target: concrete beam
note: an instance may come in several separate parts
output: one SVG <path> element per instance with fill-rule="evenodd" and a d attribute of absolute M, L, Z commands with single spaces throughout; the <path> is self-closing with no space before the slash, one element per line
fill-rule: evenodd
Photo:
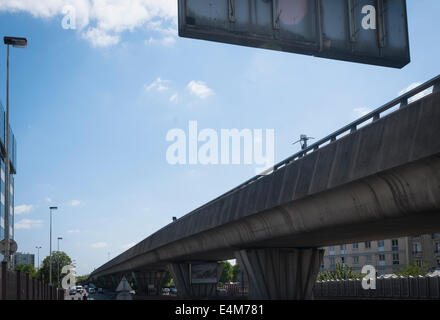
<path fill-rule="evenodd" d="M 247 273 L 249 280 L 249 299 L 256 300 L 296 300 L 313 299 L 313 288 L 316 281 L 323 258 L 324 250 L 314 249 L 306 249 L 266 248 L 264 249 L 253 249 L 237 251 L 236 257 L 241 269 Z"/>

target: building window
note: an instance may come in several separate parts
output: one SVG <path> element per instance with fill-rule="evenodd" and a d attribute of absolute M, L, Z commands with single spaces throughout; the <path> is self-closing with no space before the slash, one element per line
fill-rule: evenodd
<path fill-rule="evenodd" d="M 379 240 L 378 243 L 378 250 L 380 251 L 384 251 L 384 248 L 385 244 L 384 240 Z"/>
<path fill-rule="evenodd" d="M 329 253 L 330 255 L 334 255 L 335 254 L 334 249 L 335 249 L 334 246 L 330 246 L 329 249 Z"/>
<path fill-rule="evenodd" d="M 435 243 L 435 253 L 440 253 L 440 242 L 436 242 L 438 243 Z"/>
<path fill-rule="evenodd" d="M 398 239 L 393 239 L 392 242 L 392 251 L 398 251 L 399 249 L 399 244 Z"/>
<path fill-rule="evenodd" d="M 335 266 L 335 259 L 336 258 L 332 257 L 328 260 L 330 261 L 330 266 Z"/>
<path fill-rule="evenodd" d="M 399 265 L 400 263 L 399 254 L 393 254 L 393 265 Z"/>
<path fill-rule="evenodd" d="M 385 261 L 385 254 L 379 254 L 379 266 L 385 266 L 386 262 Z"/>
<path fill-rule="evenodd" d="M 346 245 L 345 244 L 340 246 L 341 254 L 345 254 L 346 249 Z"/>
<path fill-rule="evenodd" d="M 371 249 L 371 241 L 366 241 L 365 244 L 365 249 Z"/>
<path fill-rule="evenodd" d="M 413 254 L 420 254 L 422 251 L 421 243 L 419 242 L 414 242 L 413 245 Z"/>
<path fill-rule="evenodd" d="M 414 261 L 417 263 L 415 264 L 419 267 L 422 267 L 423 265 L 423 264 L 422 260 L 418 259 Z"/>
<path fill-rule="evenodd" d="M 359 257 L 358 256 L 354 256 L 353 259 L 353 264 L 359 264 Z"/>
<path fill-rule="evenodd" d="M 366 258 L 366 263 L 371 263 L 372 261 L 372 256 L 371 255 L 367 255 Z"/>
<path fill-rule="evenodd" d="M 358 249 L 359 247 L 358 243 L 353 243 L 352 245 L 352 249 Z"/>

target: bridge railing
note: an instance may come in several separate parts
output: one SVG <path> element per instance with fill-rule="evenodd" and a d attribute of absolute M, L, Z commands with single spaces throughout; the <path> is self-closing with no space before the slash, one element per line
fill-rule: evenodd
<path fill-rule="evenodd" d="M 396 277 L 387 278 L 378 278 L 376 281 L 376 290 L 364 290 L 362 287 L 362 280 L 340 280 L 318 281 L 314 287 L 314 295 L 316 299 L 400 299 L 398 300 L 407 299 L 433 299 L 437 300 L 440 299 L 440 276 Z"/>
<path fill-rule="evenodd" d="M 195 213 L 201 209 L 239 190 L 268 175 L 272 174 L 281 168 L 290 164 L 300 159 L 309 154 L 318 150 L 322 147 L 338 140 L 338 138 L 345 136 L 350 133 L 354 133 L 363 125 L 370 121 L 374 122 L 380 119 L 384 113 L 395 107 L 400 105 L 400 108 L 407 106 L 410 99 L 423 92 L 431 88 L 433 92 L 440 91 L 440 74 L 438 76 L 403 94 L 391 101 L 365 115 L 353 122 L 336 131 L 306 148 L 277 164 L 273 167 L 239 185 L 233 189 L 191 212 L 190 214 Z"/>

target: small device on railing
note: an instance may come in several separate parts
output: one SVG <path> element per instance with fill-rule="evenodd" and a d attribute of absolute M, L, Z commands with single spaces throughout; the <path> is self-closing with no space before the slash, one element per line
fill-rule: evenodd
<path fill-rule="evenodd" d="M 299 140 L 291 144 L 294 145 L 298 143 L 302 144 L 301 145 L 301 149 L 304 150 L 308 148 L 308 141 L 316 138 L 310 137 L 304 134 L 300 136 L 300 140 Z"/>

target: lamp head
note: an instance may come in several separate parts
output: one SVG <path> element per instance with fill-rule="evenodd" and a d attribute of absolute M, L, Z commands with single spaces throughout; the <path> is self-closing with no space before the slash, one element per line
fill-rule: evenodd
<path fill-rule="evenodd" d="M 27 40 L 26 38 L 14 37 L 4 37 L 4 44 L 8 45 L 12 45 L 13 47 L 20 48 L 26 48 L 27 46 Z"/>

